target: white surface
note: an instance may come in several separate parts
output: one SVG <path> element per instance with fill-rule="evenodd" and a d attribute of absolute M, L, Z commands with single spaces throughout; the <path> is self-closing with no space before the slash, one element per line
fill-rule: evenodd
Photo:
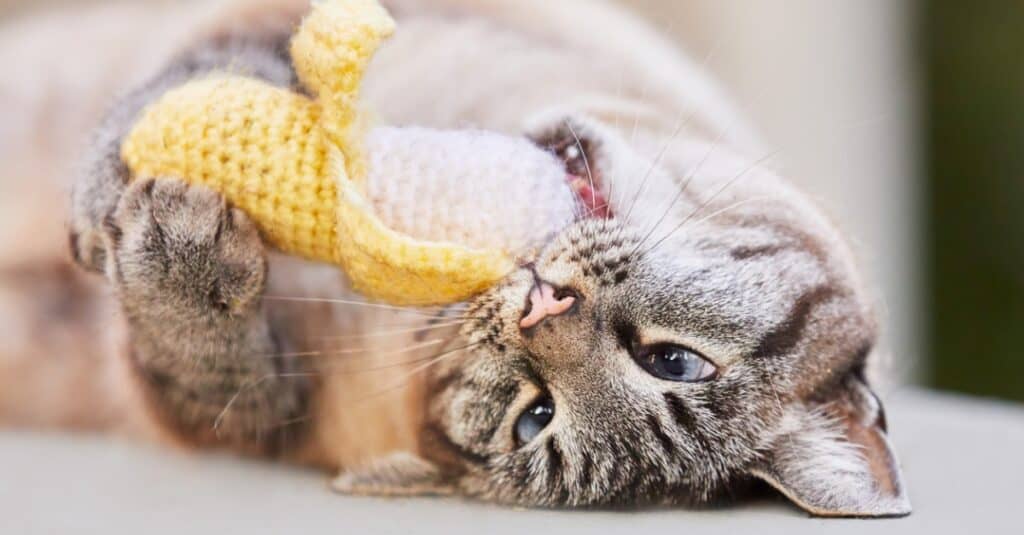
<path fill-rule="evenodd" d="M 1024 408 L 909 391 L 893 396 L 888 405 L 893 437 L 904 466 L 915 511 L 909 518 L 890 520 L 830 520 L 810 518 L 779 499 L 703 511 L 671 509 L 623 512 L 515 510 L 451 499 L 387 500 L 343 497 L 329 492 L 325 475 L 291 468 L 201 455 L 192 456 L 107 441 L 103 438 L 0 432 L 0 534 L 66 533 L 246 533 L 437 533 L 441 534 L 616 533 L 788 533 L 1022 533 L 1018 517 L 1024 469 Z"/>

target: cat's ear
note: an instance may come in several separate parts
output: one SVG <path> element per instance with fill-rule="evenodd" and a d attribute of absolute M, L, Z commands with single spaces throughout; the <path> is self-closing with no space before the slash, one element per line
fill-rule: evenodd
<path fill-rule="evenodd" d="M 455 489 L 449 478 L 445 477 L 437 465 L 416 455 L 405 452 L 397 452 L 370 462 L 360 467 L 342 471 L 332 484 L 333 489 L 343 494 L 373 496 L 403 496 L 446 495 L 453 494 Z"/>
<path fill-rule="evenodd" d="M 902 479 L 900 467 L 887 437 L 884 412 L 880 402 L 858 374 L 853 374 L 824 400 L 817 400 L 791 409 L 784 420 L 780 434 L 776 437 L 763 461 L 752 471 L 753 475 L 767 482 L 806 511 L 819 516 L 870 517 L 905 516 L 911 512 L 911 507 Z"/>

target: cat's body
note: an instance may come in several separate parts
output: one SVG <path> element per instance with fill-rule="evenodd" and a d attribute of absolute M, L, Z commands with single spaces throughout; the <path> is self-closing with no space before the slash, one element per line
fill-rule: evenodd
<path fill-rule="evenodd" d="M 356 300 L 336 270 L 267 252 L 244 215 L 225 206 L 216 194 L 169 179 L 137 181 L 126 188 L 116 148 L 136 112 L 165 89 L 206 71 L 226 68 L 290 86 L 294 81 L 285 51 L 288 33 L 307 6 L 300 0 L 273 0 L 228 7 L 167 70 L 117 105 L 98 135 L 75 191 L 71 220 L 72 249 L 81 265 L 106 274 L 114 296 L 75 281 L 85 292 L 52 328 L 85 335 L 64 349 L 96 406 L 56 402 L 44 412 L 18 409 L 39 392 L 0 395 L 0 419 L 116 423 L 175 442 L 266 455 L 342 470 L 337 487 L 353 493 L 456 493 L 520 504 L 559 505 L 708 501 L 753 478 L 764 479 L 816 514 L 878 515 L 910 511 L 884 433 L 880 407 L 863 380 L 864 361 L 872 351 L 877 329 L 846 248 L 831 227 L 801 196 L 760 165 L 765 154 L 713 85 L 641 24 L 598 1 L 387 1 L 400 29 L 374 62 L 365 87 L 366 104 L 387 124 L 452 128 L 473 127 L 525 135 L 565 156 L 569 171 L 595 177 L 612 207 L 612 219 L 586 220 L 565 231 L 495 289 L 457 311 L 408 311 L 327 302 Z M 543 282 L 575 298 L 573 309 L 529 324 L 520 322 L 527 296 Z M 661 378 L 646 368 L 668 349 L 686 352 L 705 376 Z M 2 386 L 46 356 L 26 349 L 0 376 Z M 555 411 L 537 430 L 519 416 L 540 399 Z"/>

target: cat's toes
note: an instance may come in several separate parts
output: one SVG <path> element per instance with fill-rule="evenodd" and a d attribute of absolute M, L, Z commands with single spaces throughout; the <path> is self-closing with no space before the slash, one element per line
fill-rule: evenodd
<path fill-rule="evenodd" d="M 137 180 L 125 192 L 113 214 L 106 219 L 105 228 L 109 242 L 108 249 L 114 251 L 107 268 L 110 277 L 126 291 L 136 296 L 164 300 L 162 304 L 187 309 L 206 309 L 212 312 L 241 313 L 256 301 L 264 287 L 266 268 L 264 249 L 257 229 L 244 213 L 228 204 L 221 195 L 207 188 L 172 179 Z"/>
<path fill-rule="evenodd" d="M 107 258 L 103 233 L 100 229 L 76 225 L 72 223 L 68 237 L 69 252 L 74 262 L 84 269 L 98 273 L 103 273 Z"/>

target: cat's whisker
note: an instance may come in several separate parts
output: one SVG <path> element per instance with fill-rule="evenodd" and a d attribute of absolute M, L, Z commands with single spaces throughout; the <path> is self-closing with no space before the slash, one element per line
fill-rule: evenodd
<path fill-rule="evenodd" d="M 731 178 L 720 188 L 713 193 L 707 200 L 695 209 L 675 227 L 651 246 L 642 253 L 647 254 L 654 250 L 676 232 L 682 228 L 697 214 L 712 203 L 716 198 L 739 180 L 764 163 L 777 155 L 779 151 L 775 150 L 752 163 L 742 171 Z M 754 198 L 747 201 L 761 200 L 765 200 L 762 198 Z M 636 253 L 636 247 L 632 254 Z M 704 220 L 711 219 L 706 217 Z M 728 209 L 736 208 L 734 206 Z"/>
<path fill-rule="evenodd" d="M 713 154 L 722 144 L 723 139 L 734 131 L 741 123 L 738 116 L 724 128 L 719 130 L 703 157 L 686 177 L 666 209 L 638 245 L 646 241 L 658 228 L 687 189 L 690 184 Z M 768 87 L 764 86 L 749 100 L 754 102 L 759 101 L 767 92 Z M 677 131 L 665 145 L 662 153 L 658 156 L 663 157 L 666 150 L 670 147 L 678 133 Z M 660 162 L 656 161 L 651 167 L 655 166 Z"/>
<path fill-rule="evenodd" d="M 653 158 L 646 171 L 625 215 L 624 220 L 628 222 L 637 203 L 646 189 L 646 186 L 651 176 L 664 157 L 670 147 L 695 114 L 695 110 L 691 110 L 678 124 Z"/>
<path fill-rule="evenodd" d="M 274 377 L 274 374 L 266 374 L 252 381 L 248 381 L 240 387 L 225 405 L 223 409 L 219 412 L 212 425 L 212 429 L 219 435 L 219 429 L 223 420 L 239 397 L 249 388 L 253 388 Z"/>
<path fill-rule="evenodd" d="M 339 366 L 333 366 L 325 368 L 320 368 L 314 371 L 304 372 L 283 372 L 274 374 L 275 377 L 288 378 L 336 376 L 356 375 L 392 369 L 419 363 L 434 358 L 432 357 L 422 357 L 399 362 L 394 362 L 363 368 L 351 368 Z"/>
<path fill-rule="evenodd" d="M 774 373 L 768 372 L 763 374 L 764 378 L 765 378 L 778 409 L 780 419 L 785 413 L 785 408 L 783 403 L 779 394 L 779 390 L 772 376 Z"/>
<path fill-rule="evenodd" d="M 403 382 L 370 394 L 362 399 L 353 401 L 352 405 L 365 402 L 403 387 L 405 384 L 404 380 L 413 376 L 438 363 L 449 356 L 468 349 L 478 344 L 470 344 L 470 345 L 454 349 L 450 352 L 446 352 L 438 355 L 432 355 L 429 362 L 412 370 L 404 377 Z M 293 418 L 279 422 L 271 426 L 266 428 L 267 431 L 279 429 L 294 424 L 308 421 L 313 419 L 312 413 L 307 415 Z M 296 374 L 293 376 L 309 376 L 313 374 Z M 220 416 L 215 424 L 219 425 Z M 226 406 L 225 411 L 230 408 Z M 233 403 L 234 399 L 228 403 Z"/>
<path fill-rule="evenodd" d="M 312 377 L 327 375 L 357 374 L 414 364 L 437 356 L 432 355 L 427 357 L 419 357 L 392 362 L 367 368 L 344 368 L 340 366 L 319 366 L 310 371 L 298 372 L 280 372 L 268 373 L 261 377 L 241 386 L 233 398 L 238 396 L 247 389 L 255 387 L 270 378 L 275 377 L 279 378 Z M 346 359 L 346 364 L 365 360 L 397 355 L 423 349 L 445 343 L 450 342 L 452 338 L 434 340 L 421 344 L 416 344 L 395 350 L 374 353 Z M 191 379 L 218 378 L 237 371 L 231 368 L 215 368 L 203 371 L 193 370 L 187 374 Z M 361 348 L 357 351 L 364 352 L 368 348 Z M 333 373 L 329 370 L 342 370 Z"/>
<path fill-rule="evenodd" d="M 768 195 L 758 196 L 738 201 L 714 212 L 705 217 L 692 222 L 691 224 L 699 224 L 705 222 L 725 213 L 747 204 L 772 200 L 776 200 L 780 197 Z M 680 230 L 688 224 L 685 219 L 656 242 L 651 247 L 640 252 L 640 257 L 653 251 L 665 240 L 671 237 L 676 231 Z"/>
<path fill-rule="evenodd" d="M 747 204 L 775 200 L 779 200 L 781 197 L 769 195 L 762 196 L 758 196 L 738 201 L 697 220 L 693 220 L 691 224 L 699 224 L 705 222 L 718 216 Z"/>
<path fill-rule="evenodd" d="M 414 317 L 406 319 L 402 321 L 389 321 L 378 325 L 375 321 L 374 326 L 383 329 L 398 329 L 407 328 L 411 331 L 418 326 L 423 329 L 428 329 L 436 325 L 459 322 L 464 323 L 471 321 L 475 317 L 466 315 L 453 315 L 451 316 L 430 318 Z M 326 335 L 320 338 L 331 338 L 331 336 Z"/>
<path fill-rule="evenodd" d="M 580 138 L 571 123 L 566 119 L 564 123 L 569 130 L 574 139 L 576 147 L 579 152 L 580 156 L 583 160 L 591 191 L 595 194 L 597 193 L 592 170 Z M 596 206 L 589 209 L 585 216 L 586 217 L 591 217 L 597 208 Z"/>
<path fill-rule="evenodd" d="M 300 372 L 268 373 L 242 385 L 228 401 L 213 422 L 212 428 L 217 431 L 226 416 L 242 394 L 248 390 L 256 387 L 268 380 L 276 378 L 292 378 L 315 377 L 327 375 L 341 375 L 363 373 L 388 369 L 426 361 L 425 363 L 415 367 L 402 377 L 402 382 L 387 389 L 371 394 L 371 398 L 404 386 L 406 380 L 448 357 L 481 344 L 483 342 L 475 342 L 423 358 L 373 367 L 359 370 L 347 370 L 324 373 L 322 371 Z"/>
<path fill-rule="evenodd" d="M 325 336 L 319 338 L 323 340 L 338 340 L 359 339 L 400 334 L 419 333 L 437 329 L 462 325 L 472 320 L 470 319 L 461 319 L 463 320 L 434 324 L 422 325 L 415 327 L 408 327 L 400 329 L 387 329 L 376 331 L 354 334 Z"/>
<path fill-rule="evenodd" d="M 399 361 L 389 362 L 364 368 L 354 368 L 342 366 L 338 366 L 320 367 L 315 370 L 307 372 L 285 372 L 274 374 L 277 377 L 311 377 L 356 375 L 370 372 L 387 370 L 424 362 L 438 357 L 438 355 L 445 355 L 449 353 L 446 351 L 439 354 Z M 465 346 L 460 349 L 465 349 L 471 346 Z"/>
<path fill-rule="evenodd" d="M 405 387 L 409 379 L 433 366 L 466 350 L 470 349 L 483 343 L 484 342 L 476 342 L 443 352 L 433 356 L 426 362 L 414 368 L 402 376 L 398 382 L 391 386 L 372 393 L 360 399 L 353 401 L 353 405 L 357 405 Z"/>
<path fill-rule="evenodd" d="M 643 245 L 656 231 L 670 213 L 672 209 L 685 192 L 692 181 L 703 166 L 719 146 L 722 140 L 732 129 L 735 125 L 735 122 L 730 128 L 720 131 L 702 158 L 690 173 L 688 173 L 682 184 L 677 188 L 677 192 L 661 215 L 646 234 L 635 247 L 634 251 Z"/>
<path fill-rule="evenodd" d="M 888 114 L 884 113 L 861 119 L 848 121 L 847 123 L 838 127 L 838 129 L 829 129 L 833 133 L 837 131 L 845 133 L 867 125 L 875 124 L 888 118 Z M 737 180 L 757 166 L 762 165 L 784 151 L 781 147 L 770 152 L 765 156 L 756 161 L 740 175 L 733 177 L 733 181 Z M 708 158 L 707 157 L 713 150 L 723 136 L 720 134 L 716 140 L 712 149 L 701 161 L 692 173 L 689 173 L 680 193 L 675 197 L 678 197 L 694 177 L 699 169 Z M 694 210 L 688 217 L 689 218 L 696 214 L 708 205 L 718 193 L 716 191 L 715 195 L 701 206 Z M 685 224 L 685 220 L 677 226 L 658 242 L 659 244 L 670 236 Z M 711 216 L 700 220 L 700 223 L 720 214 L 716 213 Z M 656 248 L 657 244 L 644 251 L 644 253 L 650 252 Z M 645 242 L 652 233 L 649 233 L 641 242 Z M 654 230 L 662 222 L 660 218 L 658 223 L 654 225 Z M 752 200 L 767 200 L 764 196 Z M 636 247 L 632 254 L 640 247 Z M 662 219 L 666 216 L 663 214 Z"/>
<path fill-rule="evenodd" d="M 699 224 L 705 222 L 744 205 L 759 202 L 778 200 L 778 196 L 765 195 L 750 198 L 739 201 L 722 208 L 698 220 L 692 221 L 692 224 Z M 640 252 L 641 257 L 655 250 L 662 242 L 670 237 L 675 232 L 686 226 L 686 222 L 681 222 L 680 224 L 657 242 L 649 248 Z"/>
<path fill-rule="evenodd" d="M 369 347 L 361 347 L 357 348 L 349 348 L 333 350 L 322 350 L 299 352 L 257 355 L 253 356 L 269 359 L 284 358 L 319 357 L 335 357 L 345 355 L 357 355 L 375 352 L 379 348 Z M 368 355 L 373 357 L 397 355 L 443 343 L 448 339 L 445 338 L 437 338 L 424 342 L 415 344 L 398 349 L 385 351 Z"/>
<path fill-rule="evenodd" d="M 275 431 L 292 425 L 309 421 L 314 418 L 314 414 L 306 414 L 308 415 L 288 419 L 278 422 L 270 426 L 264 427 L 262 431 Z"/>
<path fill-rule="evenodd" d="M 645 176 L 631 203 L 624 221 L 628 222 L 634 207 L 638 200 L 651 173 L 658 164 L 658 160 L 664 157 L 664 153 L 670 146 L 678 135 L 694 115 L 697 110 L 692 110 L 689 114 L 680 117 L 680 121 L 660 151 L 660 153 L 645 174 Z M 706 69 L 714 56 L 727 40 L 731 40 L 733 32 L 738 31 L 734 27 L 729 34 L 719 35 L 713 44 L 708 50 L 698 65 L 700 69 Z M 640 115 L 638 111 L 635 115 L 633 126 L 630 136 L 630 146 L 635 146 L 635 140 L 639 125 L 639 119 Z M 644 92 L 646 93 L 646 86 Z"/>
<path fill-rule="evenodd" d="M 428 312 L 415 308 L 353 300 L 325 298 L 305 297 L 297 297 L 266 295 L 261 298 L 266 300 L 296 302 L 301 303 L 315 303 L 348 305 L 410 313 L 415 315 L 432 318 L 450 318 L 449 311 L 459 312 L 455 307 L 447 307 L 435 313 Z"/>

